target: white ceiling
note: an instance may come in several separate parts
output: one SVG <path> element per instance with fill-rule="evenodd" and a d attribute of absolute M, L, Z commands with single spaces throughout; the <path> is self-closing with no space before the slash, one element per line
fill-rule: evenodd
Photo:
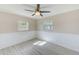
<path fill-rule="evenodd" d="M 34 13 L 27 11 L 23 10 L 25 9 L 34 10 L 36 6 L 35 4 L 0 4 L 0 11 L 3 12 L 13 13 L 19 15 L 30 17 L 35 18 L 43 18 L 40 16 L 36 17 L 38 16 L 30 16 Z M 51 11 L 51 13 L 47 13 L 43 14 L 44 16 L 43 17 L 51 16 L 62 13 L 70 11 L 79 9 L 79 4 L 41 4 L 41 10 L 50 11 Z"/>

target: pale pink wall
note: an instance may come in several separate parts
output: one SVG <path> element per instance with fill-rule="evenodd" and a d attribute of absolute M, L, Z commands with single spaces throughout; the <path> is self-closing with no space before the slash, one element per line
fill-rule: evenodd
<path fill-rule="evenodd" d="M 37 20 L 37 21 L 27 17 L 24 17 L 12 14 L 0 12 L 0 33 L 13 32 L 17 32 L 17 21 L 20 20 L 25 20 L 29 21 L 30 25 L 30 29 L 28 30 L 36 30 L 38 27 L 38 30 L 44 30 L 41 28 L 42 24 L 43 23 L 48 20 L 52 20 L 52 21 L 54 24 L 54 30 L 52 31 L 57 32 L 71 33 L 79 33 L 79 10 L 75 10 L 73 11 L 61 14 L 56 15 L 54 16 L 41 19 Z M 38 25 L 38 26 L 37 27 L 37 25 Z"/>
<path fill-rule="evenodd" d="M 45 31 L 41 28 L 42 24 L 43 23 L 48 20 L 52 20 L 52 21 L 54 24 L 54 28 L 53 32 L 57 32 L 70 33 L 74 33 L 79 34 L 79 10 L 73 10 L 75 11 L 68 12 L 61 14 L 56 15 L 42 19 L 38 20 L 38 26 L 41 27 L 37 29 L 43 31 Z"/>
<path fill-rule="evenodd" d="M 53 19 L 55 23 L 55 27 L 54 31 L 56 32 L 60 32 L 73 33 L 79 33 L 79 10 L 74 10 L 76 11 L 70 11 L 72 12 L 65 13 L 58 15 L 53 16 Z"/>
<path fill-rule="evenodd" d="M 17 30 L 17 21 L 20 20 L 25 20 L 29 21 L 30 25 L 30 29 L 28 30 L 35 30 L 35 24 L 36 26 L 35 21 L 36 20 L 31 19 L 31 18 L 19 16 L 14 14 L 4 13 L 5 12 L 0 12 L 0 33 L 1 33 L 5 32 L 3 33 L 8 32 L 16 32 Z"/>

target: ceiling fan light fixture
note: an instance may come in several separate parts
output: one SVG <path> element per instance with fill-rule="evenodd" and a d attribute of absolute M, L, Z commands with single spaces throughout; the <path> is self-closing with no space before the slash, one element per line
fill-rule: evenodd
<path fill-rule="evenodd" d="M 40 12 L 38 11 L 36 11 L 35 15 L 38 16 L 40 16 Z"/>
<path fill-rule="evenodd" d="M 26 11 L 35 12 L 31 15 L 34 16 L 43 16 L 42 12 L 43 13 L 50 13 L 50 11 L 41 11 L 40 8 L 40 4 L 37 4 L 35 10 L 33 11 L 34 10 L 29 10 L 25 9 Z"/>

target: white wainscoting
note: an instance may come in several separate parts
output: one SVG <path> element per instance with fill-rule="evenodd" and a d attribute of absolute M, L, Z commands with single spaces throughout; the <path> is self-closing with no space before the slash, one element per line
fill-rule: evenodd
<path fill-rule="evenodd" d="M 11 46 L 12 45 L 20 43 L 24 41 L 25 41 L 35 38 L 36 34 L 35 36 L 35 31 L 28 31 L 26 32 L 21 32 L 9 33 L 1 33 L 0 36 L 0 49 Z"/>
<path fill-rule="evenodd" d="M 74 50 L 79 52 L 79 35 L 75 34 L 62 33 L 48 32 L 42 31 L 38 31 L 38 38 L 51 42 L 55 44 L 57 44 L 70 49 Z"/>
<path fill-rule="evenodd" d="M 70 49 L 74 50 L 79 52 L 79 35 L 75 34 L 61 33 L 50 32 L 40 31 L 35 32 L 37 31 L 28 31 L 26 32 L 22 32 L 8 33 L 1 33 L 0 36 L 0 49 L 11 46 L 12 45 L 14 45 L 25 41 L 30 40 L 36 37 L 38 37 L 40 39 L 48 41 L 52 43 L 57 44 Z"/>

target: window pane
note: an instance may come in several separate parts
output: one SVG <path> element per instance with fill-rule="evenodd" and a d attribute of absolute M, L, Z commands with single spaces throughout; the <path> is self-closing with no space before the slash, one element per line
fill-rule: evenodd
<path fill-rule="evenodd" d="M 29 22 L 25 20 L 19 20 L 17 24 L 19 25 L 17 25 L 18 31 L 22 31 L 29 30 Z"/>

